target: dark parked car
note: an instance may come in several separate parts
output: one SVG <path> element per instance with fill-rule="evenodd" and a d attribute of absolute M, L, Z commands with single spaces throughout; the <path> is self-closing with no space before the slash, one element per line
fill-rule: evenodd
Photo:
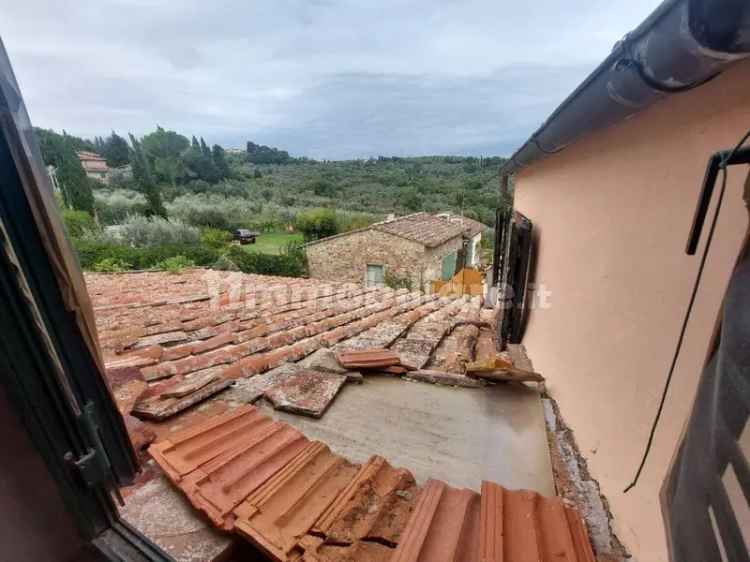
<path fill-rule="evenodd" d="M 233 234 L 233 239 L 243 245 L 248 244 L 254 244 L 259 233 L 244 229 L 236 229 Z"/>

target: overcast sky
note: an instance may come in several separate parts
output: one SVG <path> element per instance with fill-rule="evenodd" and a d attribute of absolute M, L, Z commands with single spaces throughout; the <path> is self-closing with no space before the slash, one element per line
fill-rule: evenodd
<path fill-rule="evenodd" d="M 82 1 L 0 0 L 0 30 L 34 124 L 85 136 L 105 135 L 111 132 L 144 134 L 158 125 L 229 147 L 242 146 L 248 140 L 284 148 L 294 155 L 330 159 L 393 155 L 460 154 L 509 155 L 609 52 L 616 41 L 639 24 L 660 3 L 656 0 L 498 0 L 348 1 L 326 0 L 182 0 Z"/>

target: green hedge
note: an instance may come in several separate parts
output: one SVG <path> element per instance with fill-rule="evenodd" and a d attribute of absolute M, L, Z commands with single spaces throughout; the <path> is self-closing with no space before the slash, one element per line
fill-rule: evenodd
<path fill-rule="evenodd" d="M 224 252 L 218 249 L 202 245 L 175 244 L 141 248 L 102 242 L 74 239 L 73 244 L 78 254 L 81 266 L 84 270 L 94 270 L 97 264 L 127 264 L 134 270 L 148 269 L 162 266 L 165 261 L 178 256 L 198 266 L 212 267 Z M 281 255 L 273 255 L 247 252 L 239 246 L 232 246 L 226 255 L 242 272 L 249 273 L 295 277 L 303 276 L 306 272 L 306 266 L 303 249 L 295 247 L 290 248 Z"/>
<path fill-rule="evenodd" d="M 135 248 L 128 246 L 109 243 L 83 240 L 73 240 L 74 246 L 78 254 L 82 269 L 91 270 L 98 263 L 106 259 L 114 260 L 131 265 L 133 269 L 148 269 L 154 267 L 168 259 L 178 256 L 183 256 L 198 266 L 209 266 L 216 262 L 220 254 L 219 250 L 202 245 L 175 244 L 141 248 Z"/>
<path fill-rule="evenodd" d="M 298 277 L 303 276 L 306 272 L 306 267 L 303 250 L 292 249 L 287 251 L 281 255 L 274 255 L 258 253 L 250 253 L 238 246 L 234 246 L 230 248 L 227 256 L 242 272 L 251 273 L 292 277 Z"/>

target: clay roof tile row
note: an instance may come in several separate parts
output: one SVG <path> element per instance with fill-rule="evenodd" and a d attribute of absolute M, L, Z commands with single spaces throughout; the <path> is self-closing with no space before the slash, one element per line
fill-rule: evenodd
<path fill-rule="evenodd" d="M 581 516 L 558 500 L 527 491 L 511 491 L 491 482 L 483 483 L 481 493 L 457 488 L 433 479 L 420 488 L 409 471 L 395 468 L 376 455 L 361 467 L 332 452 L 323 442 L 309 441 L 300 433 L 283 422 L 273 421 L 251 406 L 244 406 L 184 430 L 149 448 L 152 456 L 196 508 L 204 512 L 216 526 L 245 537 L 276 561 L 330 562 L 595 562 Z"/>

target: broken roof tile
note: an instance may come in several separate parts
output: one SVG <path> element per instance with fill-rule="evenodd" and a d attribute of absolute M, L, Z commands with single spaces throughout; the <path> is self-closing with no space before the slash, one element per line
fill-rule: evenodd
<path fill-rule="evenodd" d="M 360 541 L 350 545 L 327 543 L 321 538 L 309 535 L 301 540 L 297 551 L 288 558 L 289 562 L 388 562 L 393 552 L 391 547 L 374 542 Z"/>
<path fill-rule="evenodd" d="M 327 541 L 337 544 L 352 544 L 360 540 L 376 541 L 394 547 L 398 544 L 403 530 L 414 508 L 418 491 L 414 477 L 409 471 L 402 469 L 395 469 L 381 456 L 373 456 L 361 468 L 356 476 L 317 522 L 313 530 L 315 534 L 325 536 Z"/>
<path fill-rule="evenodd" d="M 143 399 L 136 403 L 132 411 L 133 415 L 146 419 L 161 420 L 165 419 L 194 405 L 217 393 L 231 385 L 232 381 L 225 379 L 218 379 L 213 381 L 185 396 L 177 398 L 157 396 L 153 396 Z"/>
<path fill-rule="evenodd" d="M 234 512 L 236 516 L 235 530 L 247 538 L 276 560 L 285 561 L 287 556 L 355 476 L 359 467 L 332 453 L 327 446 L 319 442 L 311 442 L 303 452 L 244 501 Z"/>
<path fill-rule="evenodd" d="M 302 369 L 284 377 L 264 392 L 264 397 L 271 402 L 275 409 L 306 415 L 318 418 L 322 416 L 341 388 L 347 382 L 347 377 L 342 375 Z"/>

